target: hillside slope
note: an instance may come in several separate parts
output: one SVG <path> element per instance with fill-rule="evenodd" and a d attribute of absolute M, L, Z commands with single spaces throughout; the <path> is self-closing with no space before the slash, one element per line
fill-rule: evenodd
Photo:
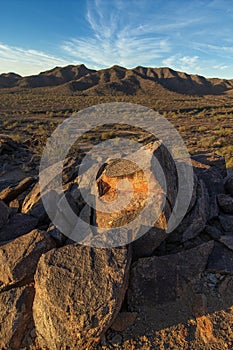
<path fill-rule="evenodd" d="M 64 67 L 56 67 L 52 69 L 33 76 L 22 77 L 14 73 L 0 74 L 0 88 L 12 88 L 16 90 L 24 88 L 55 87 L 60 91 L 63 90 L 71 93 L 75 92 L 79 94 L 109 95 L 124 94 L 130 95 L 141 94 L 153 95 L 157 90 L 164 94 L 168 90 L 178 93 L 192 95 L 216 95 L 233 92 L 233 80 L 213 78 L 208 79 L 202 76 L 196 75 L 191 75 L 181 72 L 173 70 L 167 67 L 159 68 L 154 68 L 138 66 L 132 69 L 128 69 L 115 65 L 109 68 L 98 70 L 88 69 L 84 64 L 75 66 L 71 65 Z"/>

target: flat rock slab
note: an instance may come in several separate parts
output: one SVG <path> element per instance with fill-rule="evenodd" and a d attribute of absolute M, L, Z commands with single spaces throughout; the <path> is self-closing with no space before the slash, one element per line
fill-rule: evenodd
<path fill-rule="evenodd" d="M 26 214 L 23 214 L 19 213 L 21 214 L 16 214 L 12 216 L 6 225 L 1 228 L 0 233 L 0 241 L 8 241 L 14 239 L 27 233 L 35 229 L 38 222 L 38 219 Z"/>
<path fill-rule="evenodd" d="M 13 200 L 19 195 L 29 188 L 32 183 L 34 182 L 34 178 L 30 177 L 28 177 L 18 182 L 10 182 L 12 183 L 5 182 L 5 185 L 4 183 L 1 185 L 5 187 L 1 189 L 0 195 L 0 200 L 2 200 L 8 203 Z"/>
<path fill-rule="evenodd" d="M 111 325 L 121 306 L 127 287 L 131 255 L 130 251 L 126 248 L 107 249 L 103 249 L 80 246 L 76 244 L 65 246 L 59 249 L 53 250 L 43 255 L 40 259 L 35 277 L 35 285 L 36 293 L 33 308 L 33 313 L 38 339 L 40 346 L 51 350 L 80 349 L 78 350 L 90 349 L 100 341 L 100 337 Z"/>
<path fill-rule="evenodd" d="M 9 243 L 0 246 L 0 291 L 7 287 L 8 288 L 16 283 L 21 282 L 28 283 L 33 281 L 33 276 L 35 272 L 37 265 L 39 259 L 42 254 L 55 247 L 55 242 L 50 238 L 49 234 L 45 232 L 41 232 L 37 230 L 33 230 L 33 231 L 27 234 L 17 238 Z"/>
<path fill-rule="evenodd" d="M 32 314 L 32 306 L 34 294 L 34 290 L 33 286 L 26 286 L 24 287 L 11 289 L 11 290 L 0 293 L 0 349 L 15 350 L 20 349 L 21 342 L 24 336 Z"/>
<path fill-rule="evenodd" d="M 131 311 L 140 311 L 141 308 L 149 308 L 160 305 L 164 303 L 173 302 L 185 295 L 190 288 L 195 285 L 197 277 L 204 271 L 210 254 L 214 245 L 213 241 L 206 243 L 190 250 L 178 253 L 159 257 L 155 256 L 148 258 L 142 258 L 133 264 L 131 272 L 130 284 L 128 292 L 128 303 Z"/>

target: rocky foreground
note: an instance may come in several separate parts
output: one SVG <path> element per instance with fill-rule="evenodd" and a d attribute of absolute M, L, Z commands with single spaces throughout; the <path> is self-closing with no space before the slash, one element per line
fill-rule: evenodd
<path fill-rule="evenodd" d="M 64 236 L 51 222 L 43 206 L 38 179 L 38 159 L 27 147 L 27 143 L 20 145 L 1 134 L 0 142 L 0 349 L 46 349 L 50 350 L 93 349 L 233 349 L 233 176 L 227 176 L 224 159 L 215 155 L 199 154 L 193 157 L 194 177 L 194 187 L 192 199 L 186 215 L 179 226 L 170 235 L 166 234 L 166 223 L 171 213 L 177 190 L 176 174 L 172 169 L 172 164 L 163 149 L 154 146 L 154 151 L 169 171 L 167 178 L 168 191 L 164 209 L 153 228 L 146 234 L 127 246 L 103 249 L 81 245 Z M 140 169 L 130 167 L 123 170 L 112 159 L 105 164 L 96 181 L 99 195 L 109 201 L 114 198 L 117 179 L 131 178 L 136 194 L 134 203 L 130 203 L 126 212 L 117 213 L 112 220 L 100 213 L 89 210 L 81 200 L 79 184 L 82 174 L 78 176 L 79 162 L 68 157 L 63 170 L 64 194 L 54 193 L 60 202 L 65 194 L 74 212 L 85 216 L 86 223 L 106 223 L 105 227 L 114 227 L 126 222 L 141 210 L 144 204 L 146 185 Z M 163 195 L 163 189 L 158 187 L 154 178 L 155 199 Z M 58 205 L 53 212 L 54 217 L 66 217 Z"/>

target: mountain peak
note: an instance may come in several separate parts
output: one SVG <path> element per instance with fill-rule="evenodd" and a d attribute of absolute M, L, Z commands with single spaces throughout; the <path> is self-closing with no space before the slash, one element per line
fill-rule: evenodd
<path fill-rule="evenodd" d="M 155 94 L 158 90 L 164 93 L 168 93 L 168 90 L 176 93 L 193 95 L 222 94 L 233 89 L 233 80 L 213 79 L 207 79 L 198 75 L 190 75 L 186 73 L 173 70 L 169 67 L 163 67 L 157 68 L 138 66 L 132 69 L 128 69 L 118 65 L 114 65 L 109 68 L 98 70 L 89 69 L 83 64 L 77 65 L 68 65 L 64 67 L 56 67 L 50 70 L 39 73 L 41 74 L 26 77 L 22 77 L 14 73 L 0 74 L 0 88 L 16 88 L 57 87 L 57 89 L 64 89 L 70 93 L 76 92 L 82 94 L 130 94 Z"/>

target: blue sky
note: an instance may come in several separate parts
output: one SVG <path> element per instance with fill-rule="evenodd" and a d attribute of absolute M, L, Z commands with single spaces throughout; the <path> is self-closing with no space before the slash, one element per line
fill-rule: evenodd
<path fill-rule="evenodd" d="M 116 64 L 130 68 L 140 65 L 144 66 L 159 67 L 168 66 L 174 69 L 191 73 L 203 75 L 207 77 L 219 77 L 233 79 L 233 0 L 80 0 L 1 0 L 0 5 L 0 73 L 7 72 L 14 72 L 24 75 L 36 74 L 42 71 L 58 66 L 84 63 L 87 67 L 97 69 L 109 67 Z"/>

